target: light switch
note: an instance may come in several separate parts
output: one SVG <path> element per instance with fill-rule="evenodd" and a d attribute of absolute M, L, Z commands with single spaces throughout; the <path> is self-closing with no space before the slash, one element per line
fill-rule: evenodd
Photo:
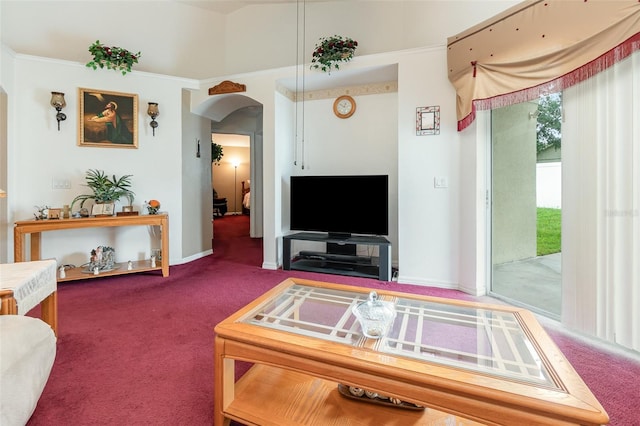
<path fill-rule="evenodd" d="M 53 178 L 52 181 L 52 188 L 55 189 L 69 189 L 71 188 L 71 184 L 70 180 L 66 179 L 58 178 Z"/>
<path fill-rule="evenodd" d="M 446 177 L 441 176 L 437 176 L 435 177 L 434 178 L 434 188 L 448 188 L 448 178 Z"/>

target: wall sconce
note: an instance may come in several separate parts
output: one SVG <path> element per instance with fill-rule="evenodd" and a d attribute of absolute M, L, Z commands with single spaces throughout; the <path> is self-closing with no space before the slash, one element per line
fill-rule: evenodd
<path fill-rule="evenodd" d="M 158 126 L 158 124 L 155 120 L 159 113 L 158 107 L 158 103 L 153 102 L 149 102 L 148 105 L 148 112 L 147 110 L 148 115 L 152 118 L 152 122 L 151 120 L 150 125 L 152 127 L 153 131 L 153 136 L 155 136 L 155 130 Z"/>
<path fill-rule="evenodd" d="M 51 92 L 52 95 L 50 103 L 57 111 L 56 118 L 58 126 L 58 131 L 60 131 L 60 122 L 66 120 L 66 115 L 60 111 L 67 105 L 64 98 L 64 93 L 58 92 Z"/>

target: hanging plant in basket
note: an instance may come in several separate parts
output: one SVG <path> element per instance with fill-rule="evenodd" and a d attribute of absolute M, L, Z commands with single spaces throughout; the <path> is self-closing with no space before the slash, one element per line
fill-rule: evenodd
<path fill-rule="evenodd" d="M 123 75 L 131 71 L 133 64 L 136 64 L 141 56 L 140 52 L 134 53 L 122 48 L 115 46 L 111 47 L 101 44 L 99 39 L 88 48 L 94 59 L 85 65 L 94 69 L 101 68 L 114 69 L 112 70 L 121 71 Z"/>
<path fill-rule="evenodd" d="M 311 65 L 311 69 L 318 69 L 324 72 L 330 73 L 332 68 L 339 70 L 339 62 L 349 62 L 353 58 L 358 42 L 350 38 L 334 35 L 333 37 L 322 37 L 316 45 L 312 56 Z"/>

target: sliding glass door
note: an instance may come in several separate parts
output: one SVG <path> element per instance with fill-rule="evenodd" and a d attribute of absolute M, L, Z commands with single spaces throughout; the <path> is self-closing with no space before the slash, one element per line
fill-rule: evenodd
<path fill-rule="evenodd" d="M 561 302 L 560 199 L 561 194 L 559 129 L 560 123 L 560 96 L 542 98 L 541 102 L 527 102 L 492 110 L 491 124 L 491 270 L 490 291 L 492 295 L 517 305 L 521 305 L 559 319 Z"/>

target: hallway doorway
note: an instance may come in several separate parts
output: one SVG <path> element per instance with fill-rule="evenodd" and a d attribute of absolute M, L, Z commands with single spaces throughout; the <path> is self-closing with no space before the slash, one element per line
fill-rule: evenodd
<path fill-rule="evenodd" d="M 212 133 L 212 142 L 221 146 L 223 155 L 220 161 L 212 164 L 212 188 L 216 191 L 217 198 L 226 199 L 226 215 L 248 214 L 250 210 L 250 202 L 245 195 L 249 194 L 250 184 L 251 166 L 250 137 L 247 135 Z"/>
<path fill-rule="evenodd" d="M 211 191 L 216 191 L 219 199 L 217 205 L 211 205 L 210 218 L 215 222 L 214 210 L 218 216 L 217 220 L 223 220 L 227 216 L 237 216 L 246 215 L 249 222 L 249 237 L 261 242 L 263 234 L 263 106 L 256 100 L 241 94 L 228 94 L 210 98 L 198 108 L 199 114 L 211 120 L 210 129 L 213 143 L 224 145 L 222 158 L 215 165 L 212 157 L 211 184 Z M 216 252 L 216 227 L 214 225 L 212 247 Z M 225 209 L 225 215 L 219 214 Z M 248 137 L 248 148 L 246 141 Z"/>

